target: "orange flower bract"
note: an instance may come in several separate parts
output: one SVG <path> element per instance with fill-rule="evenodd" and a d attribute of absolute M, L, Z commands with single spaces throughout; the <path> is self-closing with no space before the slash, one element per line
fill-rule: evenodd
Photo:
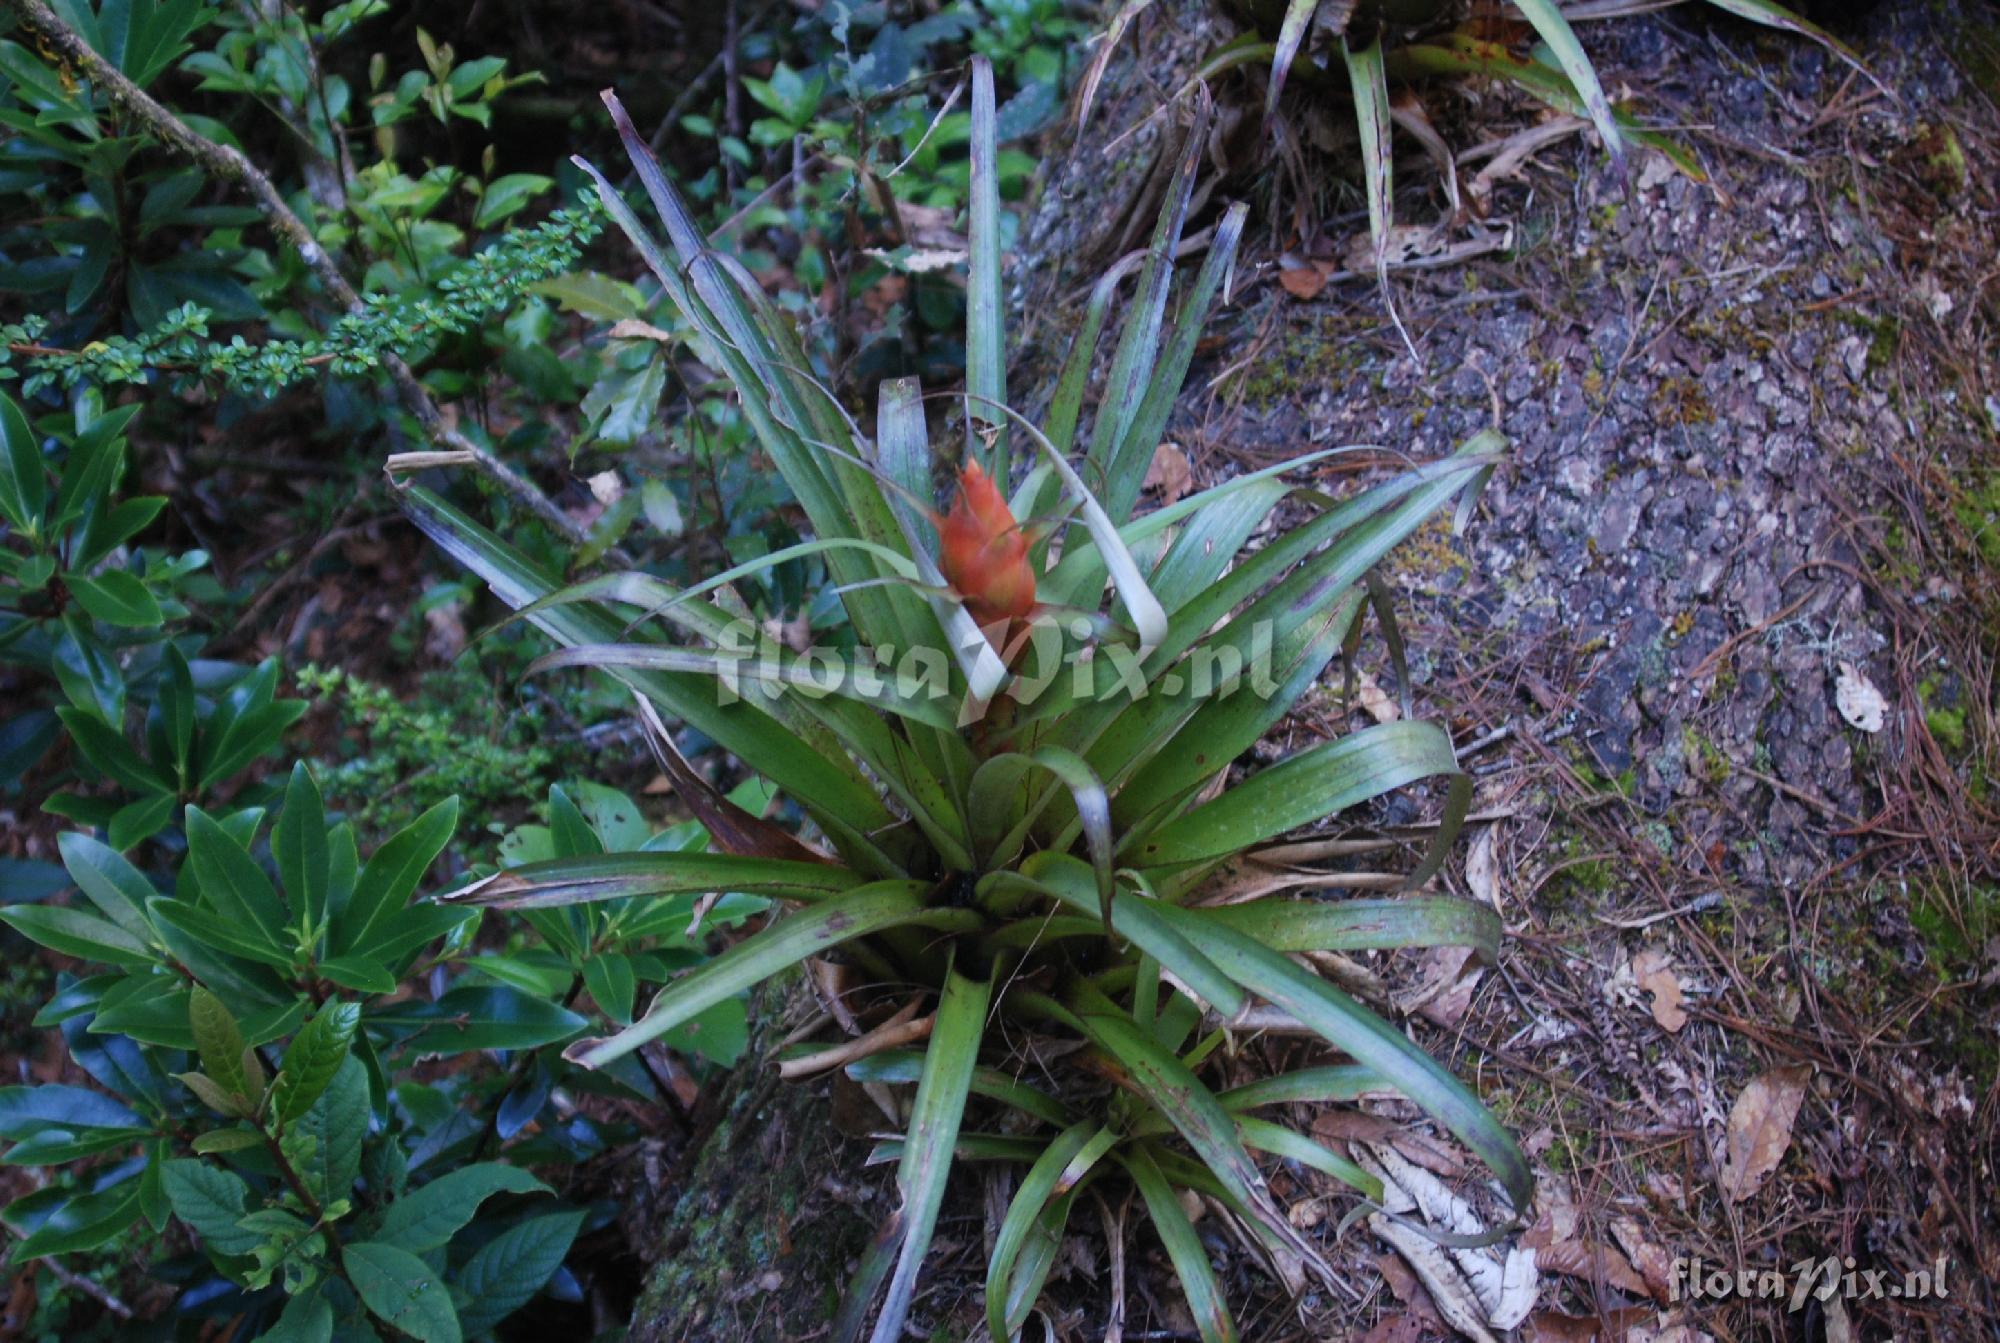
<path fill-rule="evenodd" d="M 1029 540 L 993 481 L 976 462 L 968 462 L 960 473 L 949 512 L 936 520 L 941 542 L 940 568 L 981 628 L 986 630 L 997 647 L 1003 647 L 1014 622 L 1025 619 L 1036 605 L 1036 581 L 1029 555 Z"/>

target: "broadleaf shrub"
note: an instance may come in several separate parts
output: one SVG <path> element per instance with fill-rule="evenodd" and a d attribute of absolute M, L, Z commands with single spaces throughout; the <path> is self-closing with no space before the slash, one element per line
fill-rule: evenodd
<path fill-rule="evenodd" d="M 478 938 L 482 912 L 414 898 L 455 835 L 457 799 L 441 801 L 363 856 L 351 821 L 329 817 L 310 769 L 294 767 L 271 825 L 262 810 L 188 813 L 185 858 L 167 889 L 103 841 L 78 831 L 61 836 L 61 855 L 81 903 L 7 905 L 0 922 L 89 970 L 63 973 L 35 1024 L 61 1027 L 71 1060 L 105 1090 L 66 1084 L 0 1088 L 5 1163 L 63 1168 L 47 1186 L 0 1211 L 21 1238 L 17 1258 L 91 1250 L 144 1227 L 162 1231 L 172 1216 L 194 1233 L 215 1287 L 234 1290 L 251 1338 L 365 1337 L 392 1329 L 419 1339 L 450 1339 L 486 1332 L 544 1288 L 581 1230 L 608 1217 L 605 1208 L 565 1206 L 530 1166 L 562 1174 L 630 1133 L 572 1112 L 555 1122 L 558 1092 L 660 1100 L 667 1082 L 637 1059 L 591 1074 L 565 1064 L 557 1050 L 589 1030 L 627 1025 L 638 990 L 702 962 L 707 933 L 759 913 L 763 899 L 602 902 L 583 909 L 529 912 L 496 940 Z M 592 788 L 588 816 L 558 788 L 550 797 L 551 825 L 518 831 L 502 849 L 554 861 L 616 863 L 626 851 L 700 853 L 709 836 L 691 823 L 654 833 L 627 797 Z M 742 1005 L 716 1006 L 695 1033 L 674 1041 L 690 1061 L 732 1062 L 743 1043 Z M 443 1073 L 420 1062 L 459 1060 Z"/>

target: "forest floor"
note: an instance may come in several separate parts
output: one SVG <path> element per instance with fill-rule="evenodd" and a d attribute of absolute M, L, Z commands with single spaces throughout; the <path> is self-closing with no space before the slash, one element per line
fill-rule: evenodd
<path fill-rule="evenodd" d="M 1376 443 L 1321 477 L 1336 492 L 1407 455 L 1430 460 L 1491 425 L 1512 448 L 1461 538 L 1439 524 L 1392 562 L 1418 715 L 1444 714 L 1479 785 L 1471 826 L 1442 882 L 1497 905 L 1511 934 L 1497 966 L 1413 955 L 1364 967 L 1425 1040 L 1520 1134 L 1537 1170 L 1538 1298 L 1522 1337 L 1674 1340 L 1992 1338 L 1999 1327 L 2000 911 L 1988 704 L 1995 641 L 2000 353 L 1995 347 L 1996 53 L 1953 16 L 1888 5 L 1855 37 L 1879 87 L 1816 48 L 1685 11 L 1584 34 L 1611 77 L 1684 135 L 1714 176 L 1705 186 L 1640 153 L 1623 179 L 1583 136 L 1554 134 L 1517 162 L 1504 106 L 1432 108 L 1504 167 L 1464 186 L 1486 218 L 1431 228 L 1443 196 L 1435 173 L 1415 163 L 1399 206 L 1415 265 L 1391 275 L 1399 332 L 1354 250 L 1367 225 L 1357 206 L 1309 230 L 1270 228 L 1239 264 L 1233 306 L 1213 325 L 1172 431 L 1197 485 L 1312 448 Z M 1216 37 L 1188 5 L 1134 40 L 1090 134 L 1053 164 L 1013 268 L 1030 349 L 1022 385 L 1060 360 L 1078 298 L 1144 196 L 1150 132 L 1127 136 Z M 1220 1230 L 1208 1237 L 1249 1339 L 1453 1337 L 1435 1294 L 1364 1228 L 1336 1235 L 1321 1228 L 1348 1286 L 1292 1301 Z M 1054 1338 L 1106 1337 L 1111 1256 L 1089 1217 L 1056 1270 Z M 977 1319 L 981 1211 L 965 1199 L 919 1313 L 948 1337 Z M 1138 1231 L 1125 1244 L 1124 1338 L 1193 1337 L 1157 1244 Z M 1352 702 L 1333 684 L 1271 744 L 1276 752 L 1393 711 L 1398 687 L 1379 656 Z M 1408 1159 L 1464 1184 L 1469 1161 L 1393 1116 L 1291 1115 L 1327 1141 L 1389 1138 Z M 1782 1273 L 1785 1298 L 1687 1298 L 1686 1274 Z M 1793 1302 L 1799 1263 L 1833 1258 L 1858 1292 Z M 1209 198 L 1247 190 L 1291 211 L 1284 181 L 1236 174 L 1226 173 Z M 1302 1224 L 1319 1219 L 1316 1176 L 1277 1176 Z M 722 1313 L 749 1334 L 779 1319 L 760 1306 Z M 1386 827 L 1422 822 L 1422 798 L 1372 819 Z M 1910 1300 L 1918 1269 L 1941 1273 L 1945 1294 Z M 890 1206 L 834 1182 L 864 1220 Z"/>
<path fill-rule="evenodd" d="M 1399 334 L 1371 277 L 1344 277 L 1367 224 L 1356 214 L 1277 240 L 1239 273 L 1236 310 L 1214 329 L 1173 433 L 1199 482 L 1312 448 L 1369 443 L 1425 461 L 1492 425 L 1512 449 L 1461 539 L 1440 527 L 1403 552 L 1393 574 L 1419 714 L 1446 713 L 1480 787 L 1450 887 L 1496 903 L 1512 935 L 1497 967 L 1419 957 L 1376 967 L 1426 1037 L 1503 1110 L 1538 1165 L 1542 1290 L 1530 1337 L 1992 1338 L 2000 1260 L 2000 906 L 1988 766 L 2000 390 L 1994 230 L 2000 147 L 1991 51 L 1954 17 L 1888 5 L 1858 38 L 1878 87 L 1819 50 L 1685 12 L 1586 33 L 1612 75 L 1683 132 L 1714 176 L 1706 187 L 1641 154 L 1623 181 L 1596 148 L 1570 135 L 1465 192 L 1490 212 L 1478 226 L 1430 226 L 1443 194 L 1400 202 L 1415 259 L 1492 238 L 1493 254 L 1391 276 Z M 1253 1335 L 1413 1339 L 1444 1330 L 1424 1289 L 1365 1233 L 1342 1239 L 1357 1291 L 1265 1312 Z M 1781 1271 L 1831 1256 L 1890 1285 L 1942 1260 L 1948 1299 L 1674 1301 L 1674 1265 Z M 1326 698 L 1287 730 L 1301 740 L 1393 709 L 1396 687 L 1378 658 L 1383 694 Z M 1095 146 L 1084 147 L 1045 197 L 1075 215 Z M 1516 147 L 1485 107 L 1469 114 L 1497 159 Z M 1053 270 L 1027 307 L 1076 279 Z M 1160 1327 L 1133 1304 L 1127 1337 Z M 1148 55 L 1153 86 L 1172 75 Z"/>

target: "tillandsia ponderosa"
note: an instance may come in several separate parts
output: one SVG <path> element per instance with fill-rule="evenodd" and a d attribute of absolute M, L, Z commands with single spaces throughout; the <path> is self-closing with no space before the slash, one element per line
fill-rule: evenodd
<path fill-rule="evenodd" d="M 1316 953 L 1460 944 L 1494 956 L 1500 925 L 1489 907 L 1443 895 L 1328 899 L 1340 876 L 1300 863 L 1339 846 L 1289 845 L 1279 867 L 1258 864 L 1276 840 L 1396 789 L 1428 781 L 1440 824 L 1405 886 L 1428 883 L 1465 815 L 1472 790 L 1441 727 L 1408 716 L 1320 743 L 1227 787 L 1231 766 L 1316 685 L 1337 654 L 1351 667 L 1371 608 L 1394 660 L 1402 654 L 1376 564 L 1453 500 L 1461 523 L 1504 446 L 1492 432 L 1342 500 L 1289 481 L 1344 450 L 1311 453 L 1140 513 L 1142 482 L 1235 256 L 1247 209 L 1226 208 L 1192 277 L 1174 277 L 1203 137 L 1194 126 L 1148 249 L 1098 283 L 1039 425 L 1007 405 L 993 79 L 983 60 L 972 72 L 968 310 L 965 462 L 950 510 L 932 509 L 931 442 L 915 380 L 885 383 L 871 437 L 814 378 L 786 319 L 735 260 L 711 246 L 616 100 L 604 98 L 667 237 L 659 243 L 601 172 L 585 162 L 604 203 L 696 334 L 696 355 L 736 386 L 759 443 L 808 516 L 813 539 L 684 589 L 639 572 L 560 585 L 439 495 L 411 486 L 405 506 L 433 540 L 562 646 L 537 665 L 600 667 L 630 688 L 662 765 L 721 851 L 635 853 L 524 864 L 443 898 L 461 903 L 532 909 L 635 896 L 697 905 L 723 891 L 762 894 L 791 910 L 665 988 L 628 1030 L 571 1045 L 568 1057 L 598 1067 L 661 1038 L 705 1008 L 809 961 L 842 963 L 857 1039 L 798 1051 L 865 1081 L 916 1084 L 905 1130 L 875 1151 L 897 1162 L 898 1209 L 863 1256 L 833 1336 L 900 1339 L 955 1158 L 1025 1166 L 989 1263 L 985 1309 L 995 1338 L 1016 1336 L 1035 1305 L 1078 1197 L 1116 1181 L 1136 1189 L 1172 1259 L 1205 1340 L 1236 1337 L 1217 1279 L 1178 1192 L 1193 1190 L 1227 1212 L 1295 1288 L 1332 1271 L 1319 1245 L 1288 1222 L 1252 1153 L 1276 1154 L 1377 1200 L 1381 1184 L 1337 1152 L 1255 1112 L 1278 1103 L 1345 1101 L 1379 1090 L 1412 1102 L 1481 1157 L 1517 1211 L 1529 1206 L 1531 1175 L 1513 1139 L 1470 1090 L 1400 1031 L 1299 960 Z M 821 555 L 853 627 L 854 648 L 793 653 L 748 619 L 729 582 L 798 555 Z M 728 805 L 674 747 L 669 721 L 697 732 L 776 784 L 810 821 L 803 837 Z M 1318 1040 L 1329 1055 L 1237 1089 L 1217 1089 L 1218 1049 L 1253 1007 Z M 1137 281 L 1086 434 L 1081 407 L 1121 274 Z M 1029 624 L 1011 660 L 979 627 Z M 1282 503 L 1297 520 L 1245 549 Z M 928 1003 L 927 1037 L 900 1028 Z"/>

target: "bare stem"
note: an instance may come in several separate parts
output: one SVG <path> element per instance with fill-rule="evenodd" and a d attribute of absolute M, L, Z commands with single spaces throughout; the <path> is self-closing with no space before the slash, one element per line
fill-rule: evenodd
<path fill-rule="evenodd" d="M 304 222 L 291 210 L 274 184 L 242 152 L 201 135 L 100 56 L 42 0 L 5 0 L 26 26 L 168 146 L 196 162 L 209 174 L 245 188 L 268 226 L 303 259 L 331 298 L 350 313 L 362 309 L 362 299 Z M 442 450 L 465 454 L 478 473 L 572 541 L 582 541 L 587 533 L 526 478 L 447 423 L 439 406 L 400 357 L 385 353 L 383 360 L 405 409 L 416 418 L 427 438 Z"/>

